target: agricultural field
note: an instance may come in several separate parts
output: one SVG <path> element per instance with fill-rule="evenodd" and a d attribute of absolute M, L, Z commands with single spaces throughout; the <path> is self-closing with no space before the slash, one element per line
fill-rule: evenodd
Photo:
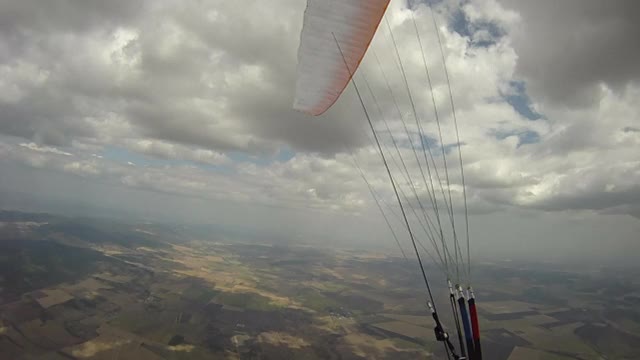
<path fill-rule="evenodd" d="M 377 252 L 223 241 L 148 224 L 118 224 L 50 217 L 45 222 L 21 222 L 20 232 L 0 233 L 0 359 L 383 359 L 443 359 L 442 345 L 434 340 L 433 324 L 418 277 L 406 261 Z M 478 266 L 478 306 L 483 336 L 483 352 L 488 359 L 640 359 L 640 316 L 634 306 L 636 297 L 616 296 L 615 309 L 606 306 L 602 284 L 635 293 L 633 279 L 602 280 L 568 272 L 554 272 L 520 265 L 517 270 L 498 262 Z M 436 284 L 436 304 L 440 309 L 449 306 L 445 284 Z M 453 338 L 455 330 L 450 316 L 444 311 L 442 318 Z M 549 284 L 549 292 L 536 290 Z"/>

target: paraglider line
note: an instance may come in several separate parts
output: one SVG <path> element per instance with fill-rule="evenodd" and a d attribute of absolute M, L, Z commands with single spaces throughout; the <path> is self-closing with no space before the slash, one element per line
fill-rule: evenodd
<path fill-rule="evenodd" d="M 381 108 L 373 91 L 366 77 L 362 75 L 363 80 L 368 90 L 371 94 L 372 98 L 380 116 L 386 128 L 390 135 L 392 143 L 399 158 L 402 165 L 402 168 L 406 174 L 408 178 L 408 182 L 422 212 L 424 218 L 428 225 L 430 224 L 429 230 L 431 231 L 431 227 L 435 227 L 421 201 L 410 173 L 398 147 L 397 142 L 389 126 L 386 118 L 383 114 Z M 435 247 L 435 242 L 434 237 L 432 232 L 430 240 L 431 238 Z M 395 160 L 392 156 L 392 160 L 396 161 Z"/>
<path fill-rule="evenodd" d="M 416 123 L 420 136 L 423 153 L 427 167 L 428 172 L 430 173 L 429 166 L 429 162 L 427 158 L 427 151 L 433 164 L 437 180 L 440 186 L 441 191 L 446 203 L 446 198 L 444 195 L 444 191 L 437 167 L 429 144 L 425 142 L 423 129 L 420 123 L 415 104 L 408 82 L 408 81 L 402 60 L 400 56 L 396 41 L 387 18 L 385 17 L 384 19 L 392 41 L 397 59 L 399 63 L 400 70 L 402 75 Z M 446 249 L 447 247 L 442 230 L 439 216 L 436 217 L 439 223 L 440 236 L 443 248 Z M 437 203 L 435 200 L 434 205 L 437 215 L 439 213 Z M 430 175 L 431 185 L 433 188 L 433 181 Z M 456 263 L 456 272 L 458 271 L 458 267 Z M 447 261 L 446 256 L 444 261 Z M 457 259 L 455 259 L 455 260 L 457 264 Z"/>
<path fill-rule="evenodd" d="M 429 70 L 420 33 L 413 12 L 411 12 L 411 16 L 419 46 L 422 60 L 430 92 L 438 133 L 441 151 L 443 159 L 443 164 L 447 186 L 448 196 L 448 206 L 449 216 L 451 224 L 454 243 L 454 250 L 456 258 L 460 260 L 461 263 L 464 263 L 455 225 L 455 220 L 451 190 L 451 185 L 446 154 L 442 133 L 439 115 L 435 99 L 435 96 Z"/>
<path fill-rule="evenodd" d="M 351 75 L 351 81 L 358 97 L 367 121 L 372 132 L 377 146 L 381 154 L 381 157 L 389 178 L 401 211 L 403 219 L 406 225 L 409 236 L 411 240 L 426 288 L 430 299 L 435 309 L 435 303 L 433 303 L 433 297 L 431 289 L 419 252 L 417 248 L 415 239 L 403 205 L 399 195 L 388 164 L 381 147 L 380 142 L 374 128 L 369 114 L 356 83 Z M 348 71 L 351 73 L 339 43 L 333 32 L 332 34 Z"/>
<path fill-rule="evenodd" d="M 362 178 L 366 184 L 371 194 L 387 225 L 394 239 L 397 244 L 400 251 L 404 259 L 408 260 L 407 256 L 402 247 L 396 234 L 387 217 L 373 188 L 367 179 L 357 160 L 353 154 L 351 153 L 352 160 L 355 166 L 358 170 Z"/>
<path fill-rule="evenodd" d="M 461 149 L 462 145 L 460 141 L 459 131 L 457 123 L 457 119 L 453 97 L 453 94 L 450 79 L 443 48 L 442 42 L 434 12 L 430 4 L 431 14 L 432 20 L 436 33 L 443 65 L 445 76 L 447 83 L 450 103 L 452 111 L 452 115 L 455 129 L 458 152 L 458 155 L 460 166 L 461 179 L 463 191 L 464 207 L 467 249 L 467 273 L 469 285 L 471 282 L 470 241 L 468 214 L 468 206 L 466 192 L 465 178 L 464 173 L 462 153 Z"/>
<path fill-rule="evenodd" d="M 431 253 L 420 240 L 416 236 L 416 241 L 425 252 L 442 272 L 448 279 L 451 275 L 448 270 L 444 268 L 444 261 L 438 247 L 433 234 L 432 225 L 423 223 L 422 218 L 417 213 L 415 209 L 411 204 L 408 197 L 400 185 L 398 189 L 403 199 L 415 217 L 426 236 L 432 243 L 440 261 L 436 261 L 435 257 Z M 409 182 L 406 176 L 401 170 L 400 166 L 386 144 L 387 143 L 382 143 L 386 151 L 389 155 L 394 165 L 398 168 L 400 173 L 403 177 L 404 181 Z M 401 218 L 393 209 L 389 204 L 385 202 L 376 194 L 381 203 L 384 203 L 389 211 L 400 223 L 404 222 Z M 371 146 L 375 148 L 376 146 L 373 140 L 369 134 L 363 132 L 365 138 L 369 140 Z M 353 152 L 351 152 L 351 156 L 354 157 Z M 349 147 L 345 145 L 345 149 Z M 378 150 L 375 151 L 379 154 Z"/>

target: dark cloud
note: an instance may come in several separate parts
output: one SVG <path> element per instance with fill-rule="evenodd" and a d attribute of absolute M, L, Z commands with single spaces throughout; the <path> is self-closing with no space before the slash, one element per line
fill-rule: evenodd
<path fill-rule="evenodd" d="M 81 119 L 78 114 L 70 110 L 73 106 L 64 94 L 44 94 L 40 93 L 27 96 L 18 103 L 9 104 L 0 100 L 0 130 L 5 134 L 27 138 L 45 144 L 59 146 L 69 146 L 74 137 L 94 135 L 91 130 Z"/>
<path fill-rule="evenodd" d="M 98 138 L 111 135 L 105 129 L 88 127 L 86 119 L 104 119 L 115 114 L 137 132 L 128 136 L 148 137 L 221 151 L 271 152 L 284 143 L 297 150 L 332 154 L 347 144 L 358 143 L 356 128 L 362 124 L 344 120 L 352 117 L 357 108 L 340 105 L 324 118 L 312 119 L 291 109 L 295 82 L 296 51 L 303 3 L 287 0 L 276 5 L 254 1 L 250 10 L 231 2 L 219 1 L 204 3 L 197 1 L 166 2 L 94 1 L 54 1 L 49 2 L 27 1 L 0 3 L 0 60 L 14 75 L 20 71 L 19 64 L 28 64 L 32 77 L 41 76 L 39 81 L 12 81 L 19 94 L 12 99 L 0 99 L 0 132 L 52 145 L 68 145 L 76 137 Z"/>
<path fill-rule="evenodd" d="M 632 211 L 631 215 L 636 216 L 640 202 L 640 186 L 636 186 L 631 188 L 620 191 L 607 191 L 591 189 L 582 191 L 562 193 L 534 204 L 532 207 L 549 211 L 563 211 L 568 209 L 579 210 L 593 210 L 598 211 L 616 209 L 631 209 L 636 212 L 635 215 Z"/>
<path fill-rule="evenodd" d="M 533 92 L 551 102 L 572 106 L 579 105 L 589 105 L 597 95 L 597 85 L 604 82 L 613 89 L 622 90 L 628 83 L 640 81 L 640 48 L 637 44 L 640 33 L 640 23 L 637 18 L 640 11 L 640 2 L 633 0 L 571 0 L 557 1 L 499 0 L 505 7 L 517 11 L 522 19 L 522 23 L 517 26 L 513 35 L 515 49 L 519 57 L 517 69 L 520 74 L 526 78 Z"/>
<path fill-rule="evenodd" d="M 23 0 L 19 1 L 3 0 L 0 3 L 0 31 L 6 33 L 21 32 L 25 33 L 34 32 L 50 33 L 55 32 L 66 32 L 75 33 L 88 31 L 125 24 L 144 12 L 147 1 L 139 1 L 115 0 L 106 2 L 98 0 L 53 0 L 44 2 L 36 0 Z"/>

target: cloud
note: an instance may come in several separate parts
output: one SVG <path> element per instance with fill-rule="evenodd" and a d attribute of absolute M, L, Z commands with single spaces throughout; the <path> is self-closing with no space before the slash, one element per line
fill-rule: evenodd
<path fill-rule="evenodd" d="M 229 158 L 201 150 L 192 151 L 187 149 L 161 145 L 155 148 L 151 144 L 143 143 L 148 146 L 141 153 L 214 165 L 224 165 L 228 169 L 223 172 L 203 168 L 178 162 L 159 165 L 138 165 L 130 161 L 118 161 L 90 154 L 70 158 L 55 151 L 42 151 L 37 145 L 33 147 L 0 143 L 0 161 L 9 161 L 48 170 L 76 175 L 103 183 L 188 197 L 232 201 L 248 205 L 259 205 L 304 209 L 318 209 L 346 211 L 359 211 L 364 204 L 362 186 L 355 170 L 346 156 L 333 159 L 324 159 L 307 155 L 298 155 L 285 162 L 273 163 L 267 166 L 247 162 L 232 164 Z"/>
<path fill-rule="evenodd" d="M 47 153 L 58 154 L 56 155 L 72 156 L 72 154 L 71 153 L 62 151 L 54 147 L 44 146 L 40 146 L 32 142 L 30 143 L 20 143 L 19 146 L 26 148 L 33 151 Z"/>
<path fill-rule="evenodd" d="M 91 175 L 99 175 L 100 173 L 95 163 L 91 162 L 82 161 L 82 162 L 78 161 L 74 161 L 64 165 L 63 170 L 78 175 L 82 176 Z"/>
<path fill-rule="evenodd" d="M 178 2 L 174 1 L 129 3 L 67 2 L 43 7 L 31 1 L 4 5 L 1 48 L 0 53 L 13 55 L 3 58 L 3 73 L 11 74 L 5 86 L 0 86 L 0 131 L 51 145 L 69 145 L 73 139 L 111 137 L 111 124 L 99 121 L 109 118 L 127 125 L 138 136 L 218 151 L 274 152 L 284 143 L 297 149 L 333 153 L 339 143 L 350 143 L 355 131 L 352 123 L 344 121 L 345 111 L 338 110 L 321 120 L 314 121 L 291 109 L 295 71 L 295 50 L 302 19 L 298 16 L 304 4 L 296 1 L 284 0 L 274 5 L 255 1 L 242 7 L 223 1 L 204 3 L 193 1 Z"/>
<path fill-rule="evenodd" d="M 237 7 L 223 2 L 202 6 L 192 2 L 165 2 L 141 5 L 145 12 L 132 10 L 128 4 L 113 3 L 104 21 L 93 24 L 71 19 L 72 28 L 59 12 L 46 21 L 40 21 L 37 13 L 19 12 L 25 16 L 34 16 L 34 31 L 48 30 L 43 42 L 25 41 L 33 47 L 19 63 L 6 63 L 5 72 L 11 75 L 3 106 L 17 117 L 4 116 L 5 133 L 35 139 L 38 143 L 58 145 L 123 146 L 138 153 L 169 160 L 178 160 L 210 165 L 230 165 L 226 152 L 237 151 L 253 154 L 275 154 L 285 143 L 299 153 L 289 163 L 304 163 L 318 151 L 329 157 L 350 147 L 367 146 L 364 123 L 351 87 L 328 116 L 310 119 L 290 109 L 293 88 L 297 34 L 301 19 L 296 5 L 285 1 L 278 4 L 278 22 L 265 22 L 264 12 L 276 11 L 257 2 L 240 15 Z M 563 174 L 558 166 L 570 166 L 565 157 L 572 152 L 609 145 L 603 135 L 610 132 L 598 123 L 611 122 L 613 103 L 621 110 L 634 93 L 622 100 L 616 92 L 603 92 L 599 120 L 589 114 L 594 109 L 565 111 L 538 101 L 533 102 L 548 118 L 532 122 L 504 97 L 515 92 L 512 85 L 524 62 L 534 60 L 518 47 L 519 23 L 528 21 L 527 15 L 495 1 L 474 1 L 461 8 L 467 24 L 464 35 L 440 26 L 457 106 L 471 198 L 485 204 L 530 206 L 538 188 L 554 189 L 550 197 L 568 189 L 545 185 Z M 390 96 L 396 96 L 416 145 L 419 141 L 401 75 L 397 70 L 388 32 L 383 25 L 357 78 L 361 83 L 366 75 L 396 138 L 408 144 Z M 389 17 L 415 98 L 429 99 L 430 95 L 407 8 L 396 1 Z M 306 185 L 286 188 L 304 197 L 331 202 L 350 197 L 348 188 L 324 182 L 336 168 L 320 167 L 293 174 Z M 457 142 L 448 101 L 448 90 L 438 53 L 427 53 L 436 104 L 442 121 L 442 142 L 448 146 Z M 416 109 L 428 135 L 439 141 L 430 101 L 419 101 Z M 238 175 L 266 176 L 277 184 L 277 176 L 293 176 L 274 165 L 245 174 L 248 165 L 238 165 Z M 433 27 L 426 21 L 419 23 L 424 47 L 431 50 L 438 47 Z M 384 180 L 384 174 L 374 152 L 362 152 L 369 155 L 367 173 L 374 178 Z M 461 180 L 453 167 L 451 180 L 455 195 L 461 196 Z M 429 8 L 423 5 L 413 8 L 416 16 L 430 21 Z M 378 55 L 392 87 L 386 88 L 384 77 L 370 53 Z M 492 29 L 487 46 L 475 46 L 475 37 L 487 38 L 487 29 Z M 15 33 L 24 23 L 11 22 L 4 28 Z M 624 140 L 627 146 L 635 142 L 633 132 L 624 132 Z M 44 55 L 54 50 L 60 58 L 54 64 Z M 150 180 L 130 179 L 126 183 L 152 185 Z M 409 170 L 418 181 L 416 163 L 409 163 Z M 389 195 L 389 188 L 379 181 L 377 190 Z M 370 94 L 364 94 L 368 107 L 375 108 Z M 374 114 L 377 128 L 382 128 L 380 114 Z M 628 128 L 633 124 L 620 120 L 619 127 Z M 437 18 L 442 25 L 446 19 L 447 12 Z M 591 157 L 594 170 L 600 162 Z M 276 186 L 266 186 L 272 195 Z M 241 33 L 244 41 L 233 41 Z M 637 116 L 629 108 L 627 116 Z M 441 174 L 443 162 L 437 158 Z M 90 19 L 93 10 L 85 9 Z M 526 158 L 529 166 L 522 168 Z"/>
<path fill-rule="evenodd" d="M 192 161 L 198 163 L 212 165 L 223 165 L 228 164 L 232 161 L 224 154 L 205 149 L 196 149 L 176 144 L 161 141 L 157 141 L 145 139 L 145 140 L 132 141 L 128 144 L 128 148 L 134 151 L 144 154 L 163 159 Z"/>
<path fill-rule="evenodd" d="M 632 0 L 624 0 L 608 3 L 596 0 L 580 1 L 582 0 L 534 2 L 518 0 L 498 0 L 504 7 L 515 11 L 520 14 L 521 20 L 511 30 L 514 48 L 519 55 L 518 73 L 526 78 L 533 92 L 547 101 L 566 106 L 587 106 L 598 97 L 598 88 L 601 83 L 614 90 L 622 92 L 630 84 L 637 85 L 640 78 L 640 70 L 637 65 L 640 61 L 640 49 L 635 45 L 640 27 L 635 15 L 640 11 L 640 3 Z"/>
<path fill-rule="evenodd" d="M 304 2 L 291 0 L 230 2 L 219 0 L 210 2 L 165 0 L 136 2 L 56 1 L 43 5 L 36 1 L 0 2 L 0 159 L 6 163 L 19 164 L 95 182 L 96 186 L 142 190 L 194 199 L 307 210 L 338 214 L 373 214 L 376 207 L 351 158 L 353 152 L 382 201 L 392 206 L 396 202 L 352 85 L 332 109 L 317 119 L 292 111 L 297 49 Z M 447 81 L 429 6 L 418 2 L 409 9 L 403 1 L 393 1 L 388 16 L 413 97 L 414 113 L 385 22 L 381 26 L 355 78 L 398 182 L 416 207 L 413 191 L 429 207 L 425 159 L 428 155 L 438 200 L 449 185 L 456 212 L 462 210 L 462 182 L 457 156 L 459 142 L 463 157 L 470 212 L 482 216 L 511 212 L 638 216 L 640 172 L 636 153 L 640 142 L 638 101 L 639 95 L 636 42 L 635 2 L 621 1 L 606 7 L 594 1 L 532 4 L 518 0 L 446 0 L 434 6 L 455 103 L 460 142 L 455 131 Z M 417 21 L 440 123 L 438 127 L 412 15 Z M 416 114 L 424 129 L 424 138 L 433 149 L 411 149 L 421 143 Z M 445 171 L 441 145 L 448 156 Z M 390 134 L 397 140 L 399 150 L 395 151 Z M 402 174 L 406 165 L 412 179 Z"/>

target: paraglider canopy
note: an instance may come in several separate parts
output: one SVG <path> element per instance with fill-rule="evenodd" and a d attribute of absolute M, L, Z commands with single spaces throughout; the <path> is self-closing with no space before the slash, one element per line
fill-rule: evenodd
<path fill-rule="evenodd" d="M 345 0 L 341 1 L 321 0 L 308 0 L 298 54 L 298 72 L 294 109 L 313 115 L 320 115 L 333 105 L 346 87 L 365 54 L 389 3 L 389 0 Z M 336 46 L 336 42 L 340 44 L 340 49 Z"/>

